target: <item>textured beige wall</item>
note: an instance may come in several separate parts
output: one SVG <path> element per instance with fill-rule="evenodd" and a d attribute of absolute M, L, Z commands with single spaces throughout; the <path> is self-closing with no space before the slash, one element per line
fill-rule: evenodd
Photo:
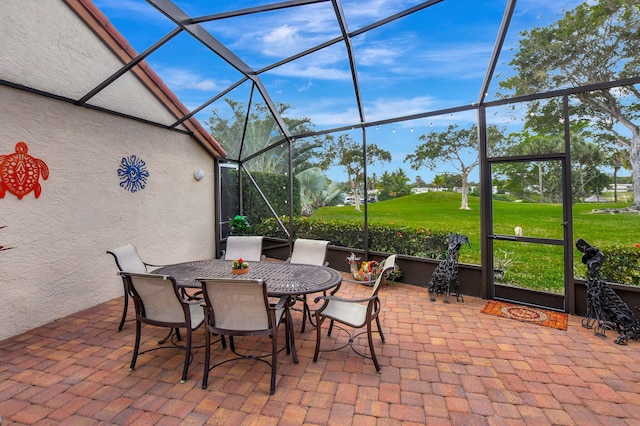
<path fill-rule="evenodd" d="M 0 86 L 0 155 L 13 154 L 17 142 L 25 141 L 29 148 L 29 154 L 46 162 L 50 172 L 48 180 L 41 180 L 42 192 L 38 200 L 31 192 L 21 200 L 7 191 L 0 204 L 0 245 L 14 248 L 0 252 L 0 340 L 122 295 L 122 286 L 113 258 L 105 251 L 128 242 L 135 244 L 144 260 L 151 263 L 169 263 L 214 257 L 214 160 L 201 146 L 187 135 Z M 123 66 L 61 0 L 1 0 L 0 17 L 0 78 L 69 98 L 79 98 Z M 91 103 L 165 123 L 173 123 L 175 119 L 134 77 L 126 76 L 93 99 Z M 132 155 L 143 159 L 150 174 L 146 188 L 135 194 L 121 187 L 117 171 L 122 158 Z M 207 176 L 198 183 L 193 176 L 195 168 L 203 169 Z"/>
<path fill-rule="evenodd" d="M 49 180 L 41 180 L 42 194 L 37 200 L 32 192 L 20 200 L 8 191 L 0 202 L 0 227 L 0 245 L 15 248 L 0 252 L 0 325 L 0 340 L 122 295 L 122 287 L 113 259 L 105 250 L 130 242 L 136 245 L 142 257 L 150 263 L 168 263 L 212 257 L 214 240 L 214 160 L 188 136 L 0 86 L 0 154 L 12 154 L 18 141 L 27 142 L 29 154 L 46 162 L 50 172 Z M 146 188 L 135 194 L 120 187 L 117 171 L 122 158 L 135 155 L 144 160 L 150 174 Z M 193 176 L 195 168 L 203 169 L 207 176 L 198 183 Z"/>
<path fill-rule="evenodd" d="M 79 99 L 120 69 L 123 65 L 78 17 L 61 0 L 41 0 L 35 1 L 13 0 L 2 0 L 0 7 L 0 78 L 71 99 Z M 91 104 L 169 125 L 175 123 L 175 119 L 155 98 L 150 92 L 143 90 L 135 77 L 127 73 L 87 102 Z"/>

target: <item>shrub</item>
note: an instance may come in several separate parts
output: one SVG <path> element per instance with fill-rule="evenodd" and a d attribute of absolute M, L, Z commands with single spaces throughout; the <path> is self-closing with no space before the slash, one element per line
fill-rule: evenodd
<path fill-rule="evenodd" d="M 640 286 L 640 245 L 636 244 L 636 247 L 628 246 L 606 246 L 600 248 L 605 257 L 601 273 L 603 279 L 609 282 L 638 286 Z"/>
<path fill-rule="evenodd" d="M 419 257 L 435 259 L 445 259 L 448 247 L 449 231 L 434 231 L 430 229 L 419 228 L 417 229 L 405 226 L 381 225 L 370 224 L 368 228 L 369 232 L 369 246 L 370 250 L 386 253 L 399 253 Z M 354 248 L 364 247 L 364 228 L 361 222 L 355 222 L 324 220 L 295 217 L 293 221 L 293 239 L 303 238 L 329 240 L 332 245 Z M 256 226 L 256 234 L 286 239 L 286 235 L 275 218 L 264 220 Z M 283 223 L 288 223 L 288 217 L 281 217 Z"/>
<path fill-rule="evenodd" d="M 246 218 L 246 216 L 237 215 L 229 220 L 231 235 L 237 236 L 238 235 L 251 235 L 253 228 L 250 224 Z"/>

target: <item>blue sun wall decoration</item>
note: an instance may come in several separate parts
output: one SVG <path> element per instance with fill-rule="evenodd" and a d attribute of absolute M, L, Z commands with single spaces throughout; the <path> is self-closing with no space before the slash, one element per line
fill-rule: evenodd
<path fill-rule="evenodd" d="M 149 174 L 148 170 L 146 168 L 146 162 L 134 155 L 122 158 L 120 167 L 118 169 L 118 175 L 120 178 L 120 186 L 133 193 L 137 192 L 145 188 Z"/>

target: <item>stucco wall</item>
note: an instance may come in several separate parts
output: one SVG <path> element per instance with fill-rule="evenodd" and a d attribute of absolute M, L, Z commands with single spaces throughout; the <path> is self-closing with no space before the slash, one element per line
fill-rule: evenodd
<path fill-rule="evenodd" d="M 186 135 L 0 86 L 0 155 L 13 154 L 17 141 L 28 143 L 29 154 L 46 162 L 50 172 L 48 180 L 41 180 L 42 192 L 37 200 L 32 192 L 20 200 L 8 191 L 0 202 L 0 233 L 0 245 L 14 248 L 0 252 L 0 325 L 0 340 L 122 295 L 122 285 L 113 259 L 105 250 L 130 242 L 136 245 L 143 259 L 152 263 L 168 263 L 213 257 L 214 240 L 214 161 L 199 144 Z M 150 175 L 145 189 L 134 194 L 121 187 L 117 171 L 122 158 L 135 155 L 144 160 Z M 199 183 L 193 176 L 195 168 L 203 169 L 207 176 Z"/>
<path fill-rule="evenodd" d="M 25 1 L 21 0 L 2 0 L 0 21 L 0 78 L 71 99 L 79 99 L 120 69 L 123 65 L 103 42 L 60 0 Z M 169 125 L 175 122 L 175 118 L 147 90 L 142 90 L 139 82 L 131 73 L 127 73 L 89 100 L 89 104 L 98 106 Z"/>

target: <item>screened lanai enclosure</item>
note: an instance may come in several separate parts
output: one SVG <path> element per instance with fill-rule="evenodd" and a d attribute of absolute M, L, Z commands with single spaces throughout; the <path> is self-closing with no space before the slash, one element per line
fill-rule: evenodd
<path fill-rule="evenodd" d="M 464 292 L 486 298 L 512 300 L 569 312 L 583 312 L 586 269 L 574 244 L 578 237 L 609 251 L 611 262 L 608 278 L 630 301 L 636 299 L 640 195 L 640 34 L 640 8 L 634 0 L 577 1 L 499 0 L 465 1 L 293 0 L 289 1 L 243 0 L 230 2 L 149 0 L 145 1 L 94 0 L 98 10 L 130 45 L 130 57 L 109 75 L 91 74 L 76 93 L 23 81 L 2 79 L 2 84 L 178 131 L 196 119 L 222 147 L 215 155 L 215 245 L 218 253 L 232 232 L 264 235 L 267 255 L 286 258 L 296 237 L 330 240 L 330 266 L 348 271 L 346 259 L 352 252 L 363 259 L 378 259 L 395 252 L 407 283 L 424 286 L 446 251 L 450 233 L 467 235 L 471 244 L 460 249 L 462 287 Z M 116 109 L 109 102 L 108 91 L 142 67 L 150 67 L 185 106 L 176 120 L 158 119 L 143 109 Z M 243 218 L 251 229 L 233 226 Z"/>

